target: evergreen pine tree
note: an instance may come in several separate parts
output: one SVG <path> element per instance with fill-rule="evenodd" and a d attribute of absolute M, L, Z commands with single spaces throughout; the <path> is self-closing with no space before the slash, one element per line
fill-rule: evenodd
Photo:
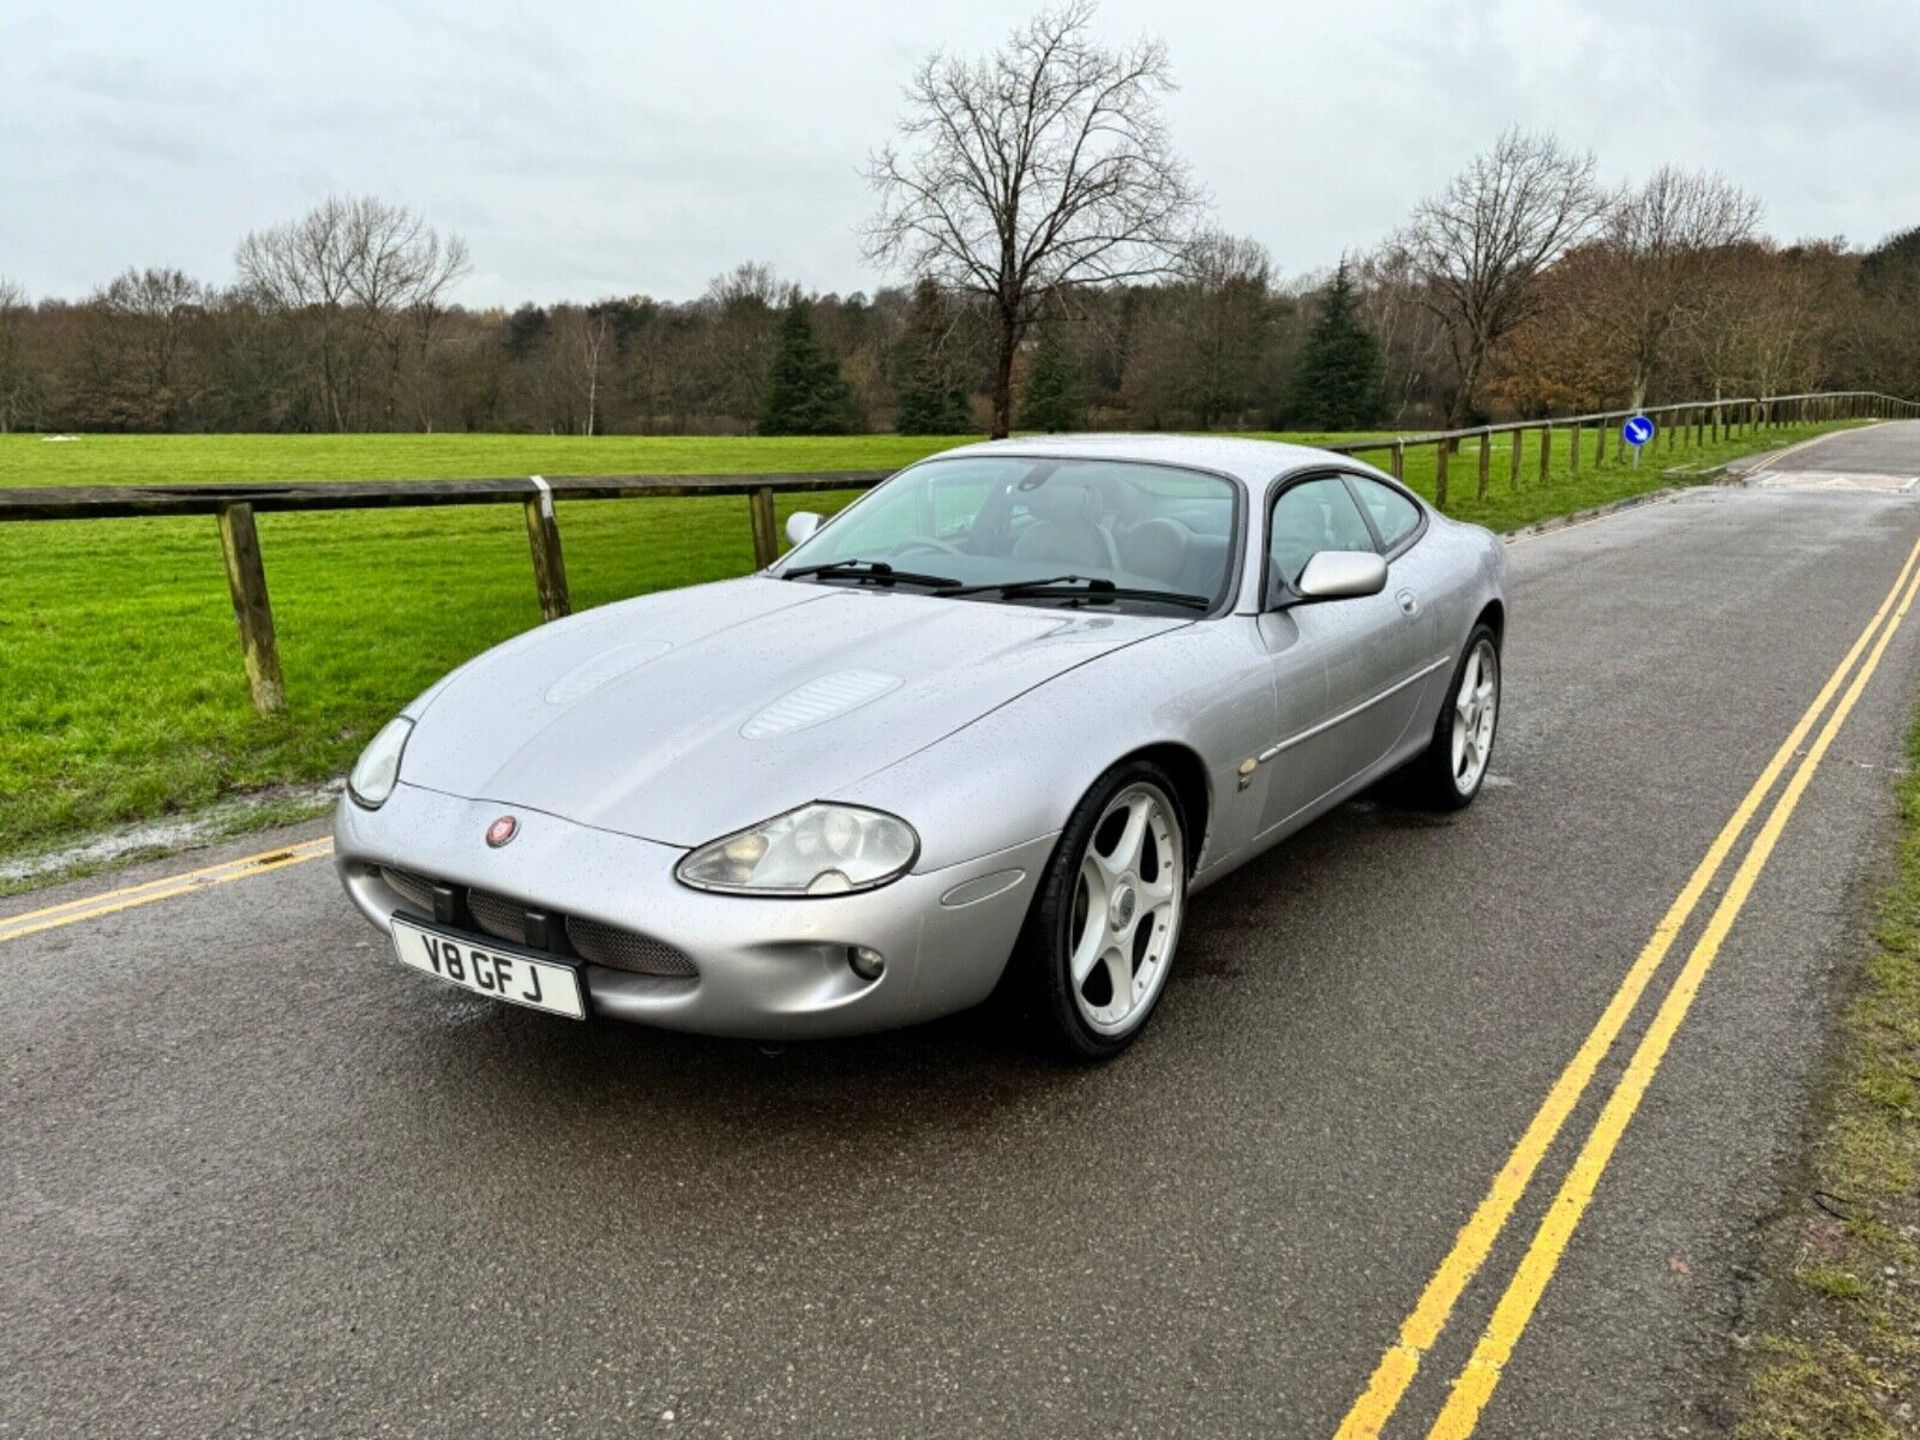
<path fill-rule="evenodd" d="M 1330 431 L 1361 429 L 1377 422 L 1382 406 L 1382 361 L 1377 341 L 1360 323 L 1353 289 L 1344 260 L 1321 298 L 1320 309 L 1297 362 L 1287 404 L 1287 420 L 1293 426 Z"/>
<path fill-rule="evenodd" d="M 761 435 L 824 435 L 849 433 L 852 428 L 852 396 L 836 362 L 819 347 L 804 304 L 796 296 L 788 305 L 776 337 L 774 356 L 757 429 Z"/>
<path fill-rule="evenodd" d="M 972 430 L 973 424 L 965 390 L 956 380 L 952 363 L 943 351 L 950 320 L 947 301 L 936 282 L 924 277 L 916 286 L 906 328 L 896 359 L 899 367 L 898 400 L 895 428 L 902 435 L 956 435 Z"/>
<path fill-rule="evenodd" d="M 1024 385 L 1019 422 L 1020 428 L 1051 433 L 1079 429 L 1082 408 L 1074 360 L 1050 326 L 1043 330 Z"/>

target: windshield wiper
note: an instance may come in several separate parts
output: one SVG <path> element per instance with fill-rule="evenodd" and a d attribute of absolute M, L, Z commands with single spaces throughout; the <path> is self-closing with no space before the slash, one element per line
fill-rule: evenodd
<path fill-rule="evenodd" d="M 1082 602 L 1124 600 L 1157 602 L 1204 610 L 1211 609 L 1213 601 L 1205 596 L 1156 589 L 1118 586 L 1109 579 L 1079 575 L 1062 576 L 989 584 L 962 586 L 944 591 L 947 596 L 964 596 L 976 594 L 994 594 L 1007 599 L 1032 598 L 1066 598 Z"/>
<path fill-rule="evenodd" d="M 961 585 L 960 581 L 951 577 L 898 570 L 885 561 L 853 559 L 800 567 L 783 572 L 782 578 L 792 580 L 813 577 L 867 581 L 884 585 L 903 584 L 952 591 Z"/>

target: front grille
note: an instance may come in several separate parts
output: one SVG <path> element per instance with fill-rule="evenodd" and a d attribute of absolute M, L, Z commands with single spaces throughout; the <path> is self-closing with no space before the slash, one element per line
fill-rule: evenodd
<path fill-rule="evenodd" d="M 488 933 L 498 938 L 522 945 L 527 943 L 526 907 L 524 903 L 478 890 L 469 890 L 467 898 L 468 906 L 477 924 Z"/>
<path fill-rule="evenodd" d="M 388 886 L 414 906 L 430 917 L 434 912 L 434 882 L 424 877 L 407 871 L 384 866 L 381 871 L 382 878 Z"/>
<path fill-rule="evenodd" d="M 553 916 L 554 921 L 563 922 L 566 939 L 574 954 L 590 963 L 637 974 L 670 978 L 695 978 L 699 972 L 693 960 L 679 949 L 658 939 L 586 918 Z M 528 945 L 528 903 L 483 890 L 465 890 L 466 907 L 474 926 L 492 937 L 519 945 Z M 379 873 L 385 884 L 422 915 L 436 915 L 435 892 L 441 881 L 396 867 L 381 867 Z M 556 952 L 563 950 L 556 932 L 551 932 Z"/>
<path fill-rule="evenodd" d="M 698 973 L 691 959 L 677 949 L 661 941 L 584 918 L 574 917 L 565 922 L 568 938 L 581 956 L 594 963 L 641 974 L 672 977 L 690 977 Z"/>

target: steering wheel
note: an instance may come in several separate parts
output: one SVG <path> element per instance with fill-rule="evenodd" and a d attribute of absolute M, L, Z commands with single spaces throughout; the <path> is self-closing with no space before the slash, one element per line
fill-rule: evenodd
<path fill-rule="evenodd" d="M 956 555 L 962 553 L 958 547 L 948 542 L 932 537 L 923 537 L 906 541 L 895 547 L 891 554 L 895 556 L 903 556 L 914 553 L 929 551 Z"/>

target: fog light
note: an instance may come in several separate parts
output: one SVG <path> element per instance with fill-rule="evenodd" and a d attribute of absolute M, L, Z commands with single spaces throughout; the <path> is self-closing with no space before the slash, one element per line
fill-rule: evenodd
<path fill-rule="evenodd" d="M 877 951 L 862 945 L 848 948 L 848 957 L 849 963 L 854 972 L 863 979 L 871 981 L 880 978 L 885 968 L 885 958 Z"/>

